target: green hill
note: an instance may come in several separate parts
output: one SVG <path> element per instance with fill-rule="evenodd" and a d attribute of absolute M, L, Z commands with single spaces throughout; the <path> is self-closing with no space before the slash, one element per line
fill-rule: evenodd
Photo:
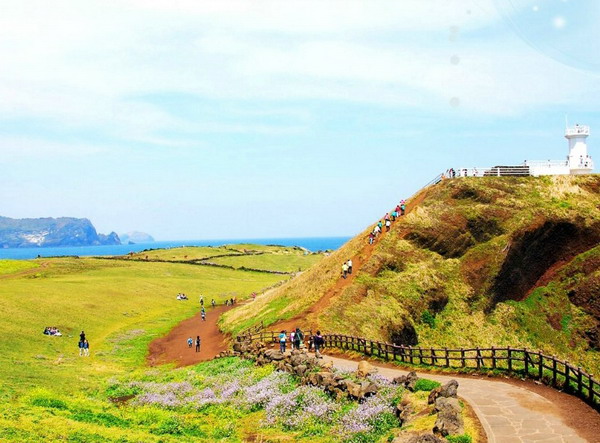
<path fill-rule="evenodd" d="M 228 313 L 223 322 L 224 329 L 235 331 L 261 320 L 287 327 L 295 324 L 404 344 L 428 346 L 477 346 L 506 345 L 540 349 L 578 363 L 595 373 L 600 367 L 600 210 L 600 176 L 526 178 L 494 177 L 447 180 L 426 189 L 409 201 L 409 212 L 373 247 L 367 246 L 367 230 L 299 277 L 259 299 L 257 303 Z M 355 264 L 356 277 L 340 282 L 340 264 L 351 256 Z"/>

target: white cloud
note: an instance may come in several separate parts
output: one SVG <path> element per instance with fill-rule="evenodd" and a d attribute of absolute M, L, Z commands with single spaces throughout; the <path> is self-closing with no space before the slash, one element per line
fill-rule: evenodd
<path fill-rule="evenodd" d="M 490 1 L 435 0 L 427 1 L 301 1 L 235 1 L 217 2 L 140 0 L 91 2 L 20 0 L 0 5 L 0 116 L 43 118 L 67 126 L 100 128 L 115 138 L 162 141 L 161 131 L 197 132 L 296 132 L 304 130 L 308 119 L 299 115 L 299 123 L 286 125 L 246 123 L 211 120 L 193 121 L 171 114 L 167 109 L 139 98 L 149 94 L 168 92 L 220 99 L 289 101 L 299 99 L 338 100 L 415 107 L 442 113 L 452 111 L 448 104 L 451 97 L 458 97 L 465 112 L 510 114 L 549 104 L 580 100 L 585 94 L 587 103 L 595 103 L 599 97 L 596 79 L 554 64 L 515 39 L 470 36 L 499 20 Z M 451 26 L 461 31 L 457 41 L 450 41 Z M 448 61 L 455 53 L 461 57 L 458 66 Z"/>

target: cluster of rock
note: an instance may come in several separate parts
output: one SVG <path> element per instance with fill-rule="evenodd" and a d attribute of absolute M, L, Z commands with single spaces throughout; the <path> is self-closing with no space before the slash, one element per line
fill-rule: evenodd
<path fill-rule="evenodd" d="M 221 352 L 216 358 L 232 356 L 254 360 L 257 365 L 273 364 L 277 369 L 293 374 L 301 378 L 303 384 L 321 387 L 328 393 L 337 399 L 348 398 L 359 401 L 377 394 L 379 386 L 366 378 L 370 375 L 376 373 L 377 369 L 365 361 L 359 362 L 355 379 L 350 379 L 331 371 L 333 364 L 316 358 L 305 350 L 294 350 L 285 354 L 276 349 L 270 348 L 263 342 L 238 341 L 233 346 L 233 350 Z M 458 381 L 452 380 L 447 383 L 432 390 L 428 398 L 428 404 L 432 405 L 437 417 L 433 430 L 435 434 L 444 436 L 451 435 L 459 435 L 464 433 L 464 425 L 461 406 L 457 398 Z M 395 413 L 400 426 L 407 422 L 413 412 L 413 407 L 406 398 L 397 405 Z M 394 384 L 402 386 L 409 391 L 414 392 L 419 378 L 415 372 L 392 379 Z M 435 443 L 444 441 L 432 434 L 406 436 L 394 441 L 416 443 Z"/>

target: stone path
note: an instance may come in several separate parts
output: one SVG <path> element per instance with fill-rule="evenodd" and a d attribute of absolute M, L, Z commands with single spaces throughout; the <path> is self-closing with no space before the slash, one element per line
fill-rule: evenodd
<path fill-rule="evenodd" d="M 502 381 L 490 379 L 482 380 L 468 377 L 450 376 L 425 373 L 418 375 L 444 383 L 454 378 L 459 382 L 459 395 L 469 403 L 477 415 L 487 435 L 489 443 L 518 443 L 522 442 L 567 443 L 576 443 L 589 441 L 579 437 L 574 429 L 569 426 L 562 420 L 559 409 L 555 404 L 538 394 L 523 388 Z M 332 361 L 335 367 L 356 370 L 357 362 L 335 357 L 324 356 L 325 360 Z M 405 374 L 409 371 L 379 366 L 371 362 L 372 366 L 377 366 L 380 374 L 390 378 Z M 600 429 L 598 437 L 600 442 Z"/>

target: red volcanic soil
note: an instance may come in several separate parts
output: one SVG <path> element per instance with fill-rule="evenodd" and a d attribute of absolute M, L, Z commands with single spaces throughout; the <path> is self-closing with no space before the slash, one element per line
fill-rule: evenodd
<path fill-rule="evenodd" d="M 206 321 L 202 321 L 200 313 L 189 319 L 182 321 L 165 336 L 157 338 L 150 343 L 147 362 L 151 366 L 174 362 L 178 367 L 192 365 L 196 363 L 213 359 L 220 352 L 228 349 L 225 335 L 219 330 L 217 323 L 221 314 L 232 308 L 227 306 L 219 306 L 206 309 Z M 201 339 L 201 345 L 200 352 L 195 352 L 195 345 L 189 348 L 187 342 L 188 336 L 194 339 L 199 335 Z"/>

